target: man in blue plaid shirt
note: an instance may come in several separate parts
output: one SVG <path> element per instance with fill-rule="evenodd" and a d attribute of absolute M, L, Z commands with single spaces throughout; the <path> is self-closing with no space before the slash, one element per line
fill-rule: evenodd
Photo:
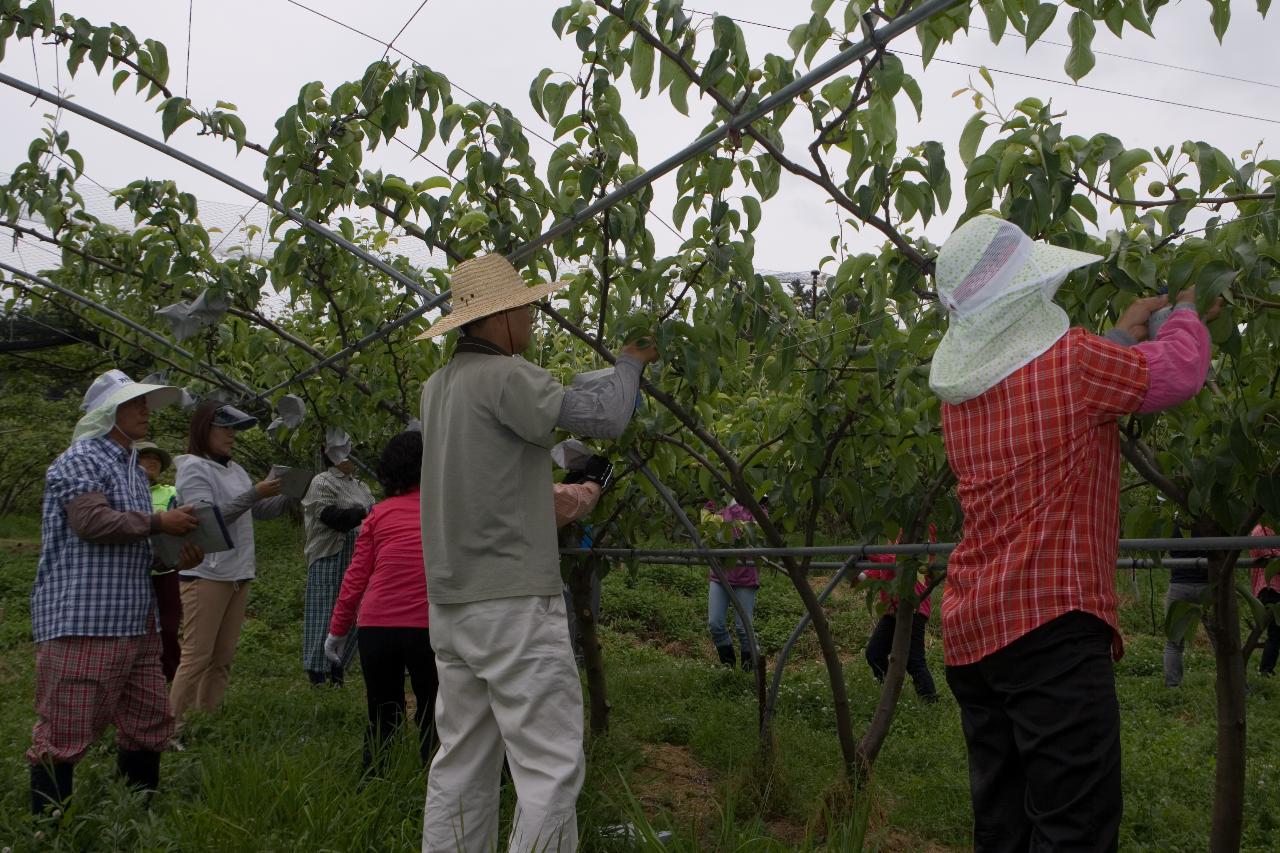
<path fill-rule="evenodd" d="M 153 513 L 148 482 L 132 444 L 148 435 L 150 408 L 168 405 L 181 398 L 178 388 L 137 383 L 115 369 L 99 377 L 88 390 L 70 447 L 48 468 L 42 515 L 42 548 L 30 604 L 36 649 L 36 720 L 29 752 L 33 813 L 61 804 L 71 794 L 74 766 L 110 723 L 117 728 L 118 768 L 132 786 L 152 792 L 158 785 L 160 755 L 174 731 L 161 665 L 157 610 L 150 579 L 152 534 L 185 535 L 197 525 L 190 506 Z M 183 550 L 184 565 L 196 565 L 203 555 L 189 544 Z"/>

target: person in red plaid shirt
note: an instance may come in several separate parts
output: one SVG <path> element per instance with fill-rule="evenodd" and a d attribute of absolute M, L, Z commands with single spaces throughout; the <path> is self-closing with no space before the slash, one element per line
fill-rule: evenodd
<path fill-rule="evenodd" d="M 1192 398 L 1205 382 L 1210 356 L 1209 335 L 1195 308 L 1191 291 L 1184 292 L 1154 341 L 1146 340 L 1148 318 L 1169 301 L 1163 296 L 1134 300 L 1105 339 L 1074 327 L 1051 298 L 1070 273 L 1102 258 L 1030 240 L 1017 226 L 994 217 L 977 216 L 958 228 L 942 248 L 937 261 L 937 289 L 949 313 L 949 327 L 931 363 L 930 385 L 941 398 L 944 442 L 964 514 L 963 538 L 949 560 L 942 619 L 947 683 L 959 702 L 969 761 L 977 851 L 1044 849 L 1115 850 L 1122 810 L 1119 720 L 1112 659 L 1122 654 L 1114 579 L 1118 546 L 1119 418 L 1128 413 L 1158 411 Z"/>

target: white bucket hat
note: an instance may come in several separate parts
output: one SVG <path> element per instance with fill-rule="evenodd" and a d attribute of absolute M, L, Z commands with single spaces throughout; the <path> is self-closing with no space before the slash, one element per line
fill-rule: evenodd
<path fill-rule="evenodd" d="M 1100 256 L 1032 241 L 1018 226 L 998 218 L 983 214 L 964 223 L 946 240 L 937 258 L 936 277 L 938 294 L 949 315 L 949 326 L 933 357 L 928 384 L 947 403 L 958 404 L 983 393 L 1049 349 L 1070 328 L 1066 313 L 1051 299 L 1072 270 L 1103 260 Z"/>
<path fill-rule="evenodd" d="M 463 262 L 456 267 L 451 277 L 451 296 L 452 312 L 436 321 L 418 339 L 433 338 L 459 327 L 491 315 L 529 304 L 548 295 L 566 283 L 562 282 L 545 283 L 528 287 L 510 262 L 502 255 L 486 255 Z"/>
<path fill-rule="evenodd" d="M 150 408 L 155 409 L 170 405 L 179 401 L 182 395 L 181 389 L 171 386 L 135 382 L 121 370 L 113 369 L 97 377 L 86 392 L 81 408 L 86 413 L 77 423 L 73 433 L 72 442 L 107 436 L 115 425 L 118 406 L 145 395 Z"/>

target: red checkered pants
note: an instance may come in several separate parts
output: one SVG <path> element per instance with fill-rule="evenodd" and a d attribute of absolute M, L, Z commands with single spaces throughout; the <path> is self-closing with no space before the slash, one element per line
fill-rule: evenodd
<path fill-rule="evenodd" d="M 37 644 L 35 702 L 37 717 L 33 730 L 33 743 L 26 756 L 31 763 L 78 761 L 111 723 L 115 725 L 117 745 L 124 750 L 164 751 L 173 733 L 174 726 L 161 665 L 161 637 L 156 633 L 127 637 L 64 637 Z"/>

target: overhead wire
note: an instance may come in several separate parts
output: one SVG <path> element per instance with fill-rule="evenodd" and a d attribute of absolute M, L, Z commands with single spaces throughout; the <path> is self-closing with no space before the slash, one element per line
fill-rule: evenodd
<path fill-rule="evenodd" d="M 977 70 L 985 69 L 989 72 L 1072 88 L 1146 101 L 1165 105 L 1280 125 L 1280 119 L 1276 119 L 1163 99 L 1137 93 L 1114 90 L 999 68 L 943 58 L 935 55 L 930 61 Z M 691 9 L 685 9 L 690 12 L 708 17 L 725 17 L 738 23 L 783 32 L 792 32 L 788 27 Z M 893 52 L 923 60 L 922 53 L 906 50 L 894 50 Z M 1275 85 L 1249 79 L 1247 82 L 1265 86 Z M 833 36 L 831 40 L 836 42 L 840 40 Z"/>

